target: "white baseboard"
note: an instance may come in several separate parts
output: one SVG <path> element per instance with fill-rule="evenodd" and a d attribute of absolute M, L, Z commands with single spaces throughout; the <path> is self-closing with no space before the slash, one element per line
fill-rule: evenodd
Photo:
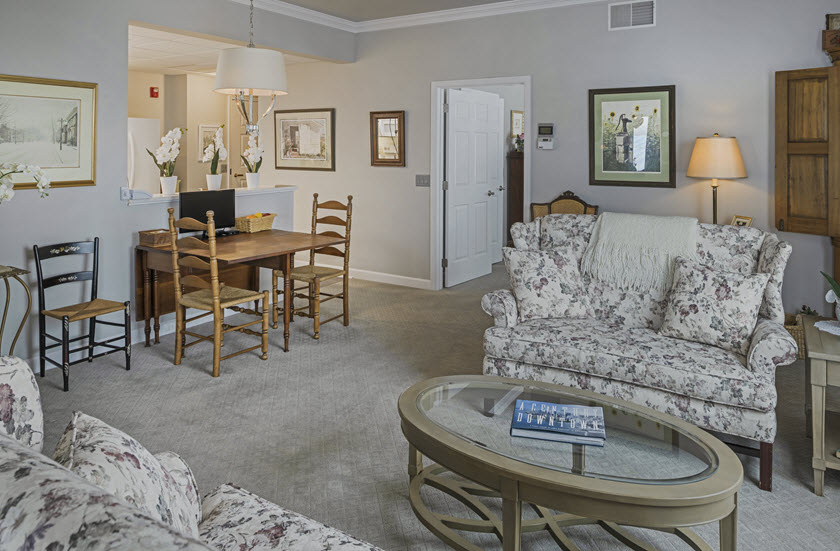
<path fill-rule="evenodd" d="M 350 278 L 402 286 L 428 290 L 431 290 L 431 280 L 373 271 L 360 269 L 350 268 Z M 296 266 L 308 265 L 308 259 L 300 258 L 295 261 Z M 334 265 L 316 262 L 316 265 L 327 267 L 337 267 Z"/>

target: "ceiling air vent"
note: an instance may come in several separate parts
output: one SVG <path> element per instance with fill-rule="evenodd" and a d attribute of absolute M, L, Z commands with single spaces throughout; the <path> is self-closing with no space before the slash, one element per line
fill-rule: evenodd
<path fill-rule="evenodd" d="M 643 27 L 650 27 L 655 26 L 655 0 L 643 0 L 639 1 L 622 2 L 609 4 L 609 30 L 618 30 Z"/>

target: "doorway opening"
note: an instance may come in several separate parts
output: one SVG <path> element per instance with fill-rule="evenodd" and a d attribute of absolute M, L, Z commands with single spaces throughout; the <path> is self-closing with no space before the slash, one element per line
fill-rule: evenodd
<path fill-rule="evenodd" d="M 431 86 L 431 122 L 430 265 L 431 287 L 436 290 L 453 286 L 490 272 L 493 263 L 501 261 L 501 248 L 508 244 L 510 224 L 519 220 L 528 221 L 531 192 L 531 161 L 534 143 L 530 76 L 507 77 L 433 82 Z M 513 133 L 519 133 L 520 128 L 525 135 L 519 154 L 516 149 Z"/>

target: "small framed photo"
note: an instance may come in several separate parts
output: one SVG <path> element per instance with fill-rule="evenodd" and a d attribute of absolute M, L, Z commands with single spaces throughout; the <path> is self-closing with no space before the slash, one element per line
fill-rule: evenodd
<path fill-rule="evenodd" d="M 751 217 L 739 215 L 734 215 L 732 220 L 731 225 L 735 226 L 744 227 L 750 227 L 752 222 L 753 218 Z"/>
<path fill-rule="evenodd" d="M 216 131 L 222 126 L 214 124 L 215 125 L 199 125 L 198 138 L 198 148 L 199 146 L 198 156 L 199 162 L 205 162 L 202 160 L 206 147 L 214 142 Z"/>
<path fill-rule="evenodd" d="M 511 110 L 511 119 L 510 123 L 511 133 L 510 138 L 521 135 L 525 132 L 525 121 L 524 112 L 516 110 Z"/>
<path fill-rule="evenodd" d="M 370 112 L 371 166 L 405 167 L 405 111 L 392 111 L 390 112 Z"/>
<path fill-rule="evenodd" d="M 840 12 L 835 14 L 826 14 L 826 30 L 840 30 Z"/>

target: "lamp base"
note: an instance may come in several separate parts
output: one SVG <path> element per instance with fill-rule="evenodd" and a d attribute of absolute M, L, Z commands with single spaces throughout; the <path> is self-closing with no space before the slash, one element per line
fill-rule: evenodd
<path fill-rule="evenodd" d="M 717 210 L 718 212 L 718 201 L 717 196 L 718 186 L 717 179 L 713 179 L 712 187 L 713 195 L 713 224 L 718 224 Z"/>

